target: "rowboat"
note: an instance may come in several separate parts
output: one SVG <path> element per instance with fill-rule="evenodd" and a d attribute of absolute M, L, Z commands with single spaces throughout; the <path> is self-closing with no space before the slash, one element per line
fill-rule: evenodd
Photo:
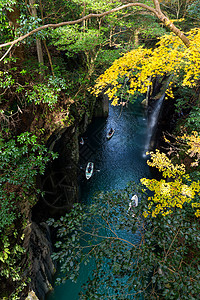
<path fill-rule="evenodd" d="M 88 162 L 85 173 L 86 177 L 86 179 L 88 179 L 92 176 L 94 169 L 94 163 L 90 162 Z"/>
<path fill-rule="evenodd" d="M 111 139 L 111 138 L 114 134 L 115 130 L 113 128 L 111 132 L 111 129 L 107 134 L 107 139 Z"/>
<path fill-rule="evenodd" d="M 131 202 L 133 207 L 137 207 L 138 205 L 138 196 L 137 195 L 133 195 L 132 199 L 131 197 Z"/>
<path fill-rule="evenodd" d="M 84 140 L 81 136 L 80 143 L 82 145 L 84 145 Z"/>
<path fill-rule="evenodd" d="M 132 197 L 130 202 L 129 205 L 128 211 L 133 211 L 133 208 L 138 206 L 138 196 L 137 195 L 133 195 L 133 197 Z M 135 215 L 133 212 L 132 216 L 134 217 Z"/>

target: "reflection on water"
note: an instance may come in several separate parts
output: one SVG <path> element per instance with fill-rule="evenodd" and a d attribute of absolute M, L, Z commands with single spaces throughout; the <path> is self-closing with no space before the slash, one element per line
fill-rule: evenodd
<path fill-rule="evenodd" d="M 84 145 L 80 145 L 80 165 L 84 168 L 89 160 L 95 163 L 95 170 L 94 175 L 87 181 L 83 175 L 80 179 L 80 200 L 89 204 L 94 194 L 98 191 L 106 191 L 123 188 L 131 181 L 139 182 L 140 178 L 148 176 L 149 172 L 145 159 L 143 155 L 146 142 L 147 125 L 147 121 L 145 116 L 145 112 L 139 101 L 137 103 L 131 104 L 123 108 L 122 112 L 120 115 L 121 107 L 110 107 L 110 112 L 107 120 L 101 119 L 96 119 L 89 127 L 84 137 L 85 141 Z M 92 274 L 92 265 L 84 265 L 81 269 L 79 278 L 76 284 L 69 281 L 59 286 L 55 287 L 54 291 L 47 297 L 47 300 L 77 300 L 82 284 L 86 281 L 88 276 Z M 105 136 L 112 126 L 115 130 L 113 137 L 108 141 Z M 135 239 L 135 243 L 139 238 L 137 234 L 129 238 Z M 127 239 L 127 232 L 121 232 L 122 238 L 124 234 Z"/>

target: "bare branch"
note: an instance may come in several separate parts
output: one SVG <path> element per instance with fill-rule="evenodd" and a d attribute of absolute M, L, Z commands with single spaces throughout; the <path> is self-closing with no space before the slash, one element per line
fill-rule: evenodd
<path fill-rule="evenodd" d="M 13 43 L 2 57 L 1 56 L 0 62 L 7 56 L 14 45 Z"/>

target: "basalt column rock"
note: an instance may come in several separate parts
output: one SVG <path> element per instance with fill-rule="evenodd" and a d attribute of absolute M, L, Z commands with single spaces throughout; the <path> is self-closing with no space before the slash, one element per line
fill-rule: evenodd
<path fill-rule="evenodd" d="M 27 272 L 27 278 L 31 278 L 31 282 L 29 284 L 29 295 L 27 299 L 36 299 L 43 300 L 45 299 L 45 295 L 51 288 L 52 277 L 55 272 L 55 267 L 51 257 L 52 251 L 52 245 L 50 233 L 48 225 L 46 223 L 36 224 L 34 221 L 27 226 L 25 230 L 25 235 L 24 246 L 28 254 L 27 262 L 26 263 L 28 267 Z"/>
<path fill-rule="evenodd" d="M 40 183 L 43 194 L 37 203 L 32 209 L 32 214 L 29 220 L 29 224 L 26 228 L 24 246 L 28 254 L 28 258 L 27 265 L 29 265 L 27 272 L 27 277 L 31 278 L 31 283 L 29 284 L 30 298 L 34 292 L 39 300 L 45 300 L 45 294 L 51 289 L 52 277 L 55 271 L 55 267 L 51 258 L 52 250 L 52 245 L 49 228 L 45 221 L 50 217 L 57 218 L 69 211 L 78 198 L 78 192 L 77 173 L 79 169 L 78 165 L 79 157 L 79 151 L 78 138 L 79 132 L 78 127 L 74 126 L 70 128 L 67 128 L 59 134 L 58 133 L 52 137 L 47 146 L 56 153 L 57 151 L 60 156 L 49 165 Z"/>
<path fill-rule="evenodd" d="M 58 153 L 58 158 L 53 161 L 48 167 L 44 175 L 41 179 L 41 183 L 40 183 L 43 194 L 37 204 L 33 207 L 32 212 L 32 217 L 33 221 L 39 223 L 46 220 L 50 217 L 57 217 L 61 216 L 67 212 L 69 212 L 73 205 L 73 203 L 77 202 L 78 196 L 78 189 L 77 174 L 79 170 L 78 162 L 79 160 L 78 137 L 79 131 L 77 127 L 73 126 L 73 127 L 68 128 L 60 135 L 58 134 L 52 138 L 48 145 L 53 151 Z"/>

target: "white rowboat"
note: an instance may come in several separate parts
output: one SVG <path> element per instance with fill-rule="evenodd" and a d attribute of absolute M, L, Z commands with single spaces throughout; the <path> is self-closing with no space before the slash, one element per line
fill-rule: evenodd
<path fill-rule="evenodd" d="M 88 162 L 85 173 L 86 177 L 86 179 L 88 179 L 92 176 L 94 169 L 94 163 L 90 162 Z"/>
<path fill-rule="evenodd" d="M 139 196 L 135 195 L 131 198 L 131 203 L 133 207 L 137 207 L 138 205 L 138 197 Z"/>
<path fill-rule="evenodd" d="M 82 145 L 84 145 L 84 140 L 81 136 L 80 143 Z"/>
<path fill-rule="evenodd" d="M 131 202 L 130 200 L 128 211 L 133 211 L 133 208 L 138 206 L 138 197 L 139 196 L 135 195 L 131 198 Z M 134 217 L 135 215 L 133 212 L 132 216 Z"/>

